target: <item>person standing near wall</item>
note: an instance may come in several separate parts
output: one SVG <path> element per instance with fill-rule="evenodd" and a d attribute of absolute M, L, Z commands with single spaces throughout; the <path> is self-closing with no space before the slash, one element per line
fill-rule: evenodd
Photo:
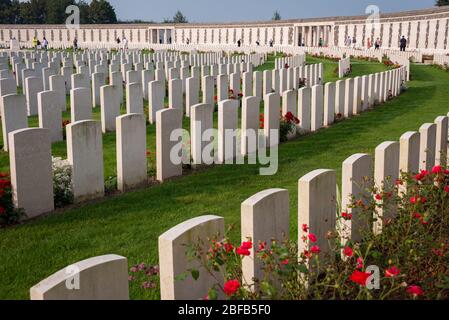
<path fill-rule="evenodd" d="M 38 41 L 37 37 L 35 36 L 34 36 L 32 41 L 32 45 L 35 51 L 37 51 Z"/>
<path fill-rule="evenodd" d="M 123 37 L 123 49 L 126 50 L 128 49 L 128 41 L 126 37 Z"/>
<path fill-rule="evenodd" d="M 77 51 L 78 49 L 78 42 L 76 36 L 73 41 L 73 47 L 74 51 Z"/>
<path fill-rule="evenodd" d="M 45 51 L 49 50 L 48 49 L 48 42 L 45 36 L 43 39 L 42 45 Z"/>
<path fill-rule="evenodd" d="M 407 40 L 406 40 L 405 36 L 402 36 L 401 40 L 400 38 L 400 51 L 406 51 L 407 44 Z"/>

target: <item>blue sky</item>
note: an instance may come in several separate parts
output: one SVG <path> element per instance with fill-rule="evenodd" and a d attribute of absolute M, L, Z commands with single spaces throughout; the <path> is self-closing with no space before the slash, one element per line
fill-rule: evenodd
<path fill-rule="evenodd" d="M 361 0 L 108 0 L 114 5 L 119 19 L 124 20 L 140 19 L 145 20 L 161 21 L 165 18 L 171 18 L 178 9 L 184 13 L 190 22 L 228 22 L 270 20 L 275 10 L 279 10 L 283 19 L 354 15 L 364 14 L 367 6 L 371 4 L 379 6 L 381 12 L 389 12 L 428 8 L 434 6 L 435 0 L 373 0 L 369 1 Z"/>

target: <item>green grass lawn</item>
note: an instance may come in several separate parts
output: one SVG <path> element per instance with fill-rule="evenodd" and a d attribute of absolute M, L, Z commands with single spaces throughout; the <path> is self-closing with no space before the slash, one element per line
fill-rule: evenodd
<path fill-rule="evenodd" d="M 94 256 L 113 253 L 127 257 L 130 265 L 142 262 L 157 264 L 157 238 L 164 231 L 190 218 L 206 214 L 214 214 L 225 217 L 226 224 L 237 224 L 231 236 L 237 242 L 239 238 L 240 203 L 255 193 L 270 188 L 284 188 L 290 191 L 291 226 L 292 236 L 296 238 L 297 204 L 297 180 L 314 169 L 323 168 L 335 169 L 340 177 L 341 162 L 354 153 L 367 152 L 372 154 L 375 147 L 383 141 L 396 140 L 406 131 L 418 129 L 421 124 L 434 121 L 436 116 L 446 114 L 449 108 L 449 92 L 447 88 L 449 73 L 427 66 L 414 66 L 412 68 L 413 80 L 409 84 L 408 91 L 394 100 L 371 111 L 321 130 L 316 133 L 282 145 L 279 150 L 279 170 L 275 176 L 260 176 L 258 165 L 215 166 L 160 185 L 87 204 L 29 222 L 20 226 L 0 230 L 0 299 L 28 299 L 30 287 L 56 271 L 74 262 Z M 159 295 L 158 289 L 143 291 L 135 282 L 130 287 L 131 299 L 157 299 Z M 105 159 L 114 153 L 114 135 L 105 135 Z M 54 146 L 55 152 L 63 155 L 65 150 L 63 144 Z M 7 166 L 6 156 L 1 154 L 0 159 L 3 169 Z M 381 67 L 362 64 L 366 71 Z M 149 136 L 154 138 L 154 129 L 149 127 Z M 108 165 L 114 167 L 113 159 Z M 358 72 L 355 64 L 354 73 Z"/>

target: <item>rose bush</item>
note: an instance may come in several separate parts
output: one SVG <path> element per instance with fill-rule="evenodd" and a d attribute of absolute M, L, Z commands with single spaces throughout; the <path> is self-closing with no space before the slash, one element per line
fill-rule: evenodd
<path fill-rule="evenodd" d="M 313 230 L 304 224 L 299 230 L 302 247 L 307 249 L 298 253 L 298 243 L 287 239 L 274 239 L 269 243 L 254 243 L 249 239 L 238 245 L 234 244 L 228 236 L 210 239 L 208 250 L 204 250 L 204 244 L 194 244 L 188 247 L 189 258 L 196 261 L 201 267 L 188 271 L 200 282 L 203 271 L 210 274 L 222 273 L 225 281 L 223 286 L 218 282 L 210 289 L 206 299 L 216 299 L 221 296 L 231 299 L 288 299 L 354 299 L 449 299 L 449 170 L 437 165 L 432 171 L 422 171 L 415 175 L 404 173 L 395 181 L 385 181 L 382 189 L 376 187 L 371 179 L 366 178 L 360 187 L 366 191 L 366 195 L 360 198 L 353 197 L 349 209 L 338 214 L 336 230 L 330 230 L 326 235 L 326 248 L 321 248 L 317 245 L 318 239 Z M 241 267 L 243 259 L 258 259 L 261 263 L 264 276 L 259 279 L 244 279 Z M 357 242 L 348 240 L 348 223 L 357 219 L 363 241 Z M 382 228 L 380 233 L 372 226 L 381 222 Z M 254 246 L 254 258 L 249 257 Z"/>

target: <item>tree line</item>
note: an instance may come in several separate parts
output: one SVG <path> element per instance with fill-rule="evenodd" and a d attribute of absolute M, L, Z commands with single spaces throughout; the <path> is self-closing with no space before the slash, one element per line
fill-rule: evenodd
<path fill-rule="evenodd" d="M 80 23 L 85 24 L 117 23 L 117 18 L 114 7 L 106 0 L 92 0 L 90 4 L 82 0 L 29 0 L 24 2 L 17 0 L 0 0 L 0 23 L 5 24 L 64 24 L 69 14 L 66 13 L 66 8 L 71 5 L 76 5 L 80 10 Z"/>

